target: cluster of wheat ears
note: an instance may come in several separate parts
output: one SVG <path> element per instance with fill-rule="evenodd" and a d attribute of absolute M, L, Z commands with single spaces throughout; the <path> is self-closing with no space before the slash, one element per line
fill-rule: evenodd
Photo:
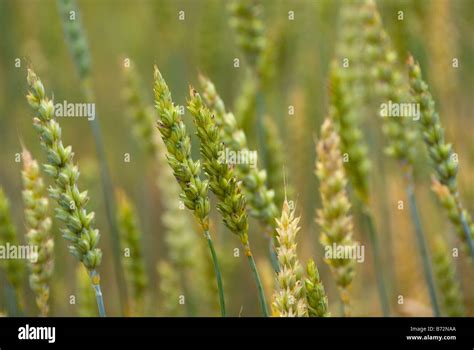
<path fill-rule="evenodd" d="M 226 227 L 240 243 L 256 285 L 255 291 L 263 316 L 330 317 L 328 302 L 340 303 L 343 316 L 351 316 L 351 285 L 355 277 L 356 263 L 354 256 L 325 256 L 340 295 L 329 300 L 314 259 L 302 262 L 298 255 L 297 240 L 300 224 L 293 188 L 285 180 L 285 160 L 281 157 L 282 149 L 271 118 L 265 117 L 262 87 L 271 81 L 274 52 L 265 32 L 258 3 L 250 0 L 235 0 L 231 5 L 232 25 L 248 67 L 244 94 L 237 106 L 239 118 L 229 111 L 212 80 L 199 74 L 200 87 L 190 87 L 186 110 L 175 104 L 163 72 L 154 66 L 154 108 L 147 100 L 137 68 L 129 58 L 124 59 L 124 93 L 134 137 L 155 164 L 162 205 L 163 234 L 170 259 L 158 263 L 161 293 L 166 296 L 160 304 L 163 314 L 179 314 L 180 288 L 196 299 L 186 299 L 186 308 L 219 310 L 226 317 L 226 285 L 219 252 L 213 241 L 215 237 L 210 212 L 215 205 Z M 474 259 L 473 226 L 471 216 L 463 207 L 456 179 L 458 164 L 451 144 L 447 142 L 433 98 L 417 63 L 411 56 L 405 62 L 396 55 L 373 0 L 343 3 L 340 14 L 340 36 L 329 76 L 329 103 L 327 115 L 316 138 L 315 173 L 322 205 L 316 213 L 320 243 L 325 247 L 356 247 L 352 210 L 361 216 L 373 259 L 382 314 L 388 317 L 392 312 L 381 263 L 378 231 L 374 222 L 369 177 L 372 170 L 360 120 L 360 115 L 378 115 L 370 101 L 414 102 L 420 105 L 420 122 L 413 123 L 404 118 L 385 118 L 383 129 L 388 145 L 386 153 L 398 161 L 405 184 L 417 244 L 434 315 L 463 316 L 463 300 L 453 261 L 445 237 L 437 237 L 435 251 L 430 251 L 416 205 L 414 164 L 417 157 L 418 143 L 424 143 L 432 169 L 432 187 L 455 229 L 468 257 Z M 89 193 L 80 189 L 79 168 L 75 162 L 73 149 L 63 138 L 51 95 L 31 66 L 27 74 L 28 91 L 27 100 L 33 111 L 33 124 L 47 159 L 41 167 L 24 146 L 22 156 L 23 199 L 27 243 L 38 248 L 37 259 L 28 262 L 30 286 L 35 295 L 39 316 L 49 316 L 50 288 L 55 262 L 52 224 L 55 219 L 62 223 L 61 236 L 68 242 L 70 251 L 83 265 L 78 272 L 83 315 L 106 315 L 99 271 L 103 259 L 94 212 L 87 209 Z M 112 238 L 118 285 L 122 315 L 146 315 L 148 281 L 141 244 L 141 231 L 134 205 L 121 188 L 114 191 L 109 179 L 99 125 L 97 119 L 91 123 L 101 165 L 101 175 Z M 71 22 L 70 10 L 78 14 L 75 1 L 61 0 L 60 6 L 65 35 L 76 66 L 86 101 L 95 101 L 91 81 L 91 61 L 83 28 L 77 17 Z M 260 275 L 250 242 L 249 223 L 255 223 L 268 241 L 268 261 L 272 266 L 273 281 L 266 286 Z M 247 123 L 253 123 L 266 169 L 246 163 L 230 164 L 219 159 L 226 149 L 235 152 L 249 152 Z M 23 261 L 7 259 L 2 261 L 2 267 L 14 292 L 18 311 L 24 305 L 22 285 Z M 19 238 L 10 218 L 9 202 L 0 187 L 0 243 L 18 244 Z M 199 147 L 199 159 L 193 157 L 191 135 L 182 118 L 192 118 Z M 50 215 L 51 201 L 56 203 L 55 218 Z M 256 109 L 256 118 L 246 117 L 252 108 Z M 50 178 L 51 186 L 46 190 L 44 177 Z M 195 217 L 185 215 L 187 209 Z"/>

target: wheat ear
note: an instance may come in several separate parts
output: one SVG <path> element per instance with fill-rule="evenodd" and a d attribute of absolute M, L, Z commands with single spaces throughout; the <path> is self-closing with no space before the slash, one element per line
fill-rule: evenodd
<path fill-rule="evenodd" d="M 337 246 L 354 246 L 357 244 L 353 239 L 353 222 L 350 213 L 350 203 L 347 196 L 346 189 L 347 181 L 343 166 L 340 150 L 340 141 L 339 137 L 335 131 L 332 120 L 328 118 L 323 122 L 321 129 L 320 141 L 318 142 L 316 151 L 318 159 L 316 166 L 316 174 L 320 183 L 320 190 L 322 201 L 322 209 L 317 211 L 317 222 L 321 228 L 321 234 L 320 239 L 325 249 L 332 249 L 333 243 Z M 324 260 L 330 267 L 340 292 L 341 300 L 343 304 L 345 316 L 350 316 L 350 311 L 349 288 L 353 279 L 355 263 L 353 259 L 329 257 Z"/>
<path fill-rule="evenodd" d="M 32 70 L 28 69 L 27 79 L 29 87 L 27 99 L 36 114 L 33 120 L 34 127 L 40 137 L 41 143 L 47 154 L 48 164 L 43 165 L 45 172 L 55 180 L 55 186 L 50 188 L 50 196 L 57 201 L 59 207 L 56 211 L 56 217 L 66 225 L 62 230 L 63 236 L 70 244 L 69 249 L 71 253 L 81 261 L 88 270 L 96 295 L 100 316 L 106 316 L 100 284 L 100 276 L 97 270 L 100 264 L 102 256 L 101 250 L 97 247 L 100 235 L 98 230 L 94 228 L 93 223 L 95 216 L 94 212 L 87 212 L 86 205 L 89 199 L 87 191 L 80 192 L 77 184 L 79 176 L 78 167 L 74 165 L 72 146 L 63 147 L 61 135 L 61 128 L 56 121 L 53 101 L 46 96 L 44 87 L 41 81 Z"/>
<path fill-rule="evenodd" d="M 146 272 L 145 263 L 141 243 L 142 237 L 142 233 L 139 227 L 138 216 L 135 208 L 128 198 L 124 191 L 117 190 L 117 220 L 121 237 L 121 241 L 124 252 L 128 249 L 128 255 L 124 254 L 122 260 L 126 278 L 128 277 L 129 284 L 132 288 L 133 292 L 135 308 L 135 312 L 140 313 L 144 312 L 144 306 L 146 291 L 148 287 L 148 278 Z"/>
<path fill-rule="evenodd" d="M 82 24 L 80 13 L 76 0 L 57 0 L 65 40 L 69 48 L 70 55 L 73 59 L 75 67 L 79 77 L 81 90 L 85 99 L 88 103 L 92 103 L 96 100 L 92 83 L 92 63 L 85 30 Z M 100 174 L 107 220 L 110 230 L 112 241 L 114 268 L 118 289 L 121 310 L 124 315 L 129 314 L 128 299 L 128 292 L 123 270 L 120 268 L 121 264 L 121 252 L 119 232 L 116 220 L 115 221 L 116 207 L 114 193 L 114 189 L 108 165 L 100 124 L 100 119 L 97 114 L 89 123 L 91 128 L 96 148 L 97 156 L 99 160 Z"/>
<path fill-rule="evenodd" d="M 246 200 L 241 189 L 241 183 L 237 179 L 231 166 L 221 159 L 225 147 L 220 136 L 219 130 L 210 111 L 204 104 L 199 94 L 192 88 L 190 88 L 190 99 L 188 102 L 188 109 L 193 116 L 197 129 L 197 134 L 200 140 L 200 152 L 203 159 L 203 167 L 209 179 L 209 185 L 211 190 L 217 197 L 219 201 L 217 207 L 223 218 L 225 224 L 229 230 L 238 236 L 244 248 L 246 256 L 247 256 L 256 282 L 262 310 L 265 316 L 269 316 L 265 297 L 263 289 L 250 246 L 248 236 L 248 219 L 246 209 Z"/>
<path fill-rule="evenodd" d="M 457 216 L 449 215 L 450 219 L 459 234 L 461 240 L 465 245 L 472 257 L 474 258 L 474 236 L 472 226 L 472 220 L 467 212 L 463 207 L 458 190 L 457 181 L 458 163 L 454 156 L 452 145 L 445 141 L 444 130 L 441 124 L 439 115 L 435 109 L 435 103 L 427 85 L 422 78 L 420 67 L 410 55 L 408 60 L 409 76 L 410 80 L 411 94 L 414 101 L 420 105 L 420 123 L 424 141 L 427 147 L 429 156 L 438 181 L 449 190 L 450 195 L 454 200 Z"/>
<path fill-rule="evenodd" d="M 325 291 L 324 286 L 321 280 L 319 275 L 319 271 L 313 259 L 309 259 L 307 263 L 306 269 L 305 288 L 306 296 L 306 300 L 308 307 L 308 317 L 330 317 L 331 315 L 328 309 L 328 298 Z"/>
<path fill-rule="evenodd" d="M 29 284 L 36 296 L 36 304 L 40 312 L 40 316 L 47 316 L 49 313 L 49 307 L 50 285 L 54 267 L 54 259 L 53 255 L 54 247 L 54 243 L 51 231 L 52 221 L 48 214 L 49 207 L 49 203 L 48 199 L 45 195 L 45 187 L 37 161 L 32 158 L 29 150 L 23 149 L 22 156 L 23 163 L 22 180 L 24 189 L 22 193 L 23 200 L 25 207 L 25 219 L 27 231 L 26 237 L 29 245 L 34 246 L 38 248 L 36 259 L 30 261 L 29 265 L 30 271 Z"/>
<path fill-rule="evenodd" d="M 463 299 L 460 284 L 457 278 L 455 267 L 448 249 L 443 239 L 439 235 L 435 241 L 433 260 L 434 270 L 438 289 L 446 315 L 450 317 L 457 317 L 464 316 L 464 312 Z"/>
<path fill-rule="evenodd" d="M 189 136 L 177 109 L 173 103 L 170 91 L 158 68 L 155 65 L 154 74 L 154 86 L 155 102 L 159 117 L 158 125 L 158 129 L 168 152 L 167 157 L 169 165 L 172 169 L 175 177 L 181 187 L 182 191 L 180 197 L 188 209 L 192 210 L 200 225 L 203 231 L 209 247 L 214 266 L 219 293 L 219 297 L 222 316 L 226 316 L 224 294 L 220 269 L 214 247 L 209 230 L 209 217 L 210 205 L 208 195 L 208 181 L 200 179 L 201 166 L 199 161 L 194 161 L 191 156 L 191 145 Z"/>
<path fill-rule="evenodd" d="M 304 317 L 308 316 L 308 306 L 306 301 L 304 277 L 304 271 L 298 259 L 297 252 L 296 236 L 301 227 L 298 226 L 300 218 L 295 216 L 295 209 L 290 209 L 288 201 L 285 199 L 283 203 L 281 217 L 276 220 L 276 237 L 277 243 L 276 250 L 278 259 L 280 266 L 280 270 L 277 274 L 277 288 L 274 292 L 273 297 L 273 307 L 277 316 L 286 317 Z"/>
<path fill-rule="evenodd" d="M 10 202 L 6 196 L 2 188 L 0 186 L 0 245 L 5 246 L 7 244 L 19 246 L 19 241 L 16 229 L 12 222 L 10 211 Z M 23 299 L 23 287 L 22 287 L 25 269 L 22 260 L 10 258 L 1 261 L 1 264 L 4 269 L 8 281 L 15 292 L 17 306 L 21 308 L 24 304 Z M 19 311 L 18 310 L 14 310 L 8 313 Z"/>
<path fill-rule="evenodd" d="M 403 169 L 406 183 L 406 190 L 409 202 L 411 218 L 415 228 L 415 232 L 429 294 L 435 317 L 440 314 L 428 245 L 425 236 L 417 205 L 415 192 L 414 163 L 416 155 L 416 149 L 417 133 L 410 127 L 408 118 L 395 118 L 385 117 L 383 130 L 389 141 L 389 145 L 386 150 L 388 154 L 398 160 Z M 377 96 L 385 102 L 403 103 L 407 98 L 407 90 L 402 75 L 397 68 L 397 55 L 382 24 L 381 18 L 374 1 L 366 0 L 361 9 L 366 13 L 364 25 L 364 33 L 367 43 L 367 60 L 375 64 L 371 74 L 376 86 Z"/>

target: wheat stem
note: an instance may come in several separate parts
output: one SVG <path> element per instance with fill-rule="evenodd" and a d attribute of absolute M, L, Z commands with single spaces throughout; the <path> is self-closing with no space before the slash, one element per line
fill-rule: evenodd
<path fill-rule="evenodd" d="M 214 268 L 215 273 L 218 287 L 219 299 L 221 314 L 222 317 L 226 317 L 226 313 L 225 300 L 223 289 L 222 277 L 215 250 L 209 231 L 206 231 L 205 234 L 206 239 L 210 250 Z"/>
<path fill-rule="evenodd" d="M 263 286 L 258 272 L 256 264 L 252 254 L 250 251 L 250 247 L 246 247 L 247 255 L 249 262 L 254 278 L 256 282 L 258 293 L 260 303 L 264 317 L 268 317 L 269 316 L 269 312 L 265 295 L 263 288 Z"/>
<path fill-rule="evenodd" d="M 372 213 L 368 208 L 362 210 L 362 216 L 366 224 L 369 234 L 370 239 L 373 249 L 373 261 L 375 270 L 378 289 L 378 292 L 383 314 L 386 317 L 390 315 L 390 308 L 386 290 L 385 286 L 382 259 L 380 255 L 381 251 L 377 233 L 375 227 L 374 221 Z"/>
<path fill-rule="evenodd" d="M 427 284 L 431 302 L 434 316 L 439 318 L 440 314 L 439 305 L 437 299 L 435 282 L 426 241 L 422 226 L 417 206 L 414 188 L 414 183 L 412 177 L 408 175 L 407 182 L 407 193 L 409 201 L 410 213 L 415 226 L 415 231 L 419 249 L 422 260 L 425 278 Z"/>

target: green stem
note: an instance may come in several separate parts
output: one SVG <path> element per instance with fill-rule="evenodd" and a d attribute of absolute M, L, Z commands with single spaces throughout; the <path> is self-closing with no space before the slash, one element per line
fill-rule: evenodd
<path fill-rule="evenodd" d="M 262 309 L 262 311 L 265 317 L 269 317 L 269 313 L 265 296 L 262 284 L 256 265 L 255 261 L 248 245 L 245 248 L 248 259 L 256 282 L 259 298 Z"/>
<path fill-rule="evenodd" d="M 94 291 L 95 291 L 96 299 L 98 307 L 100 317 L 106 317 L 105 309 L 103 301 L 103 298 L 101 290 L 100 285 L 93 285 Z"/>
<path fill-rule="evenodd" d="M 466 242 L 469 248 L 470 253 L 472 258 L 474 258 L 474 242 L 472 237 L 472 233 L 468 223 L 465 217 L 464 209 L 462 207 L 460 203 L 458 203 L 458 209 L 460 213 L 460 219 L 463 229 L 464 233 L 466 237 Z"/>
<path fill-rule="evenodd" d="M 209 233 L 209 231 L 205 231 L 205 235 L 211 254 L 213 264 L 216 276 L 218 290 L 221 313 L 221 317 L 226 317 L 226 312 L 224 292 L 221 273 L 217 257 L 211 237 Z"/>
<path fill-rule="evenodd" d="M 388 317 L 390 314 L 390 309 L 384 279 L 383 269 L 383 265 L 380 253 L 381 253 L 378 237 L 373 219 L 372 214 L 367 207 L 362 209 L 362 215 L 364 218 L 368 229 L 371 242 L 373 250 L 373 260 L 378 288 L 378 292 L 383 314 L 384 317 Z"/>
<path fill-rule="evenodd" d="M 422 259 L 425 277 L 430 297 L 434 315 L 436 317 L 440 317 L 440 311 L 436 295 L 436 291 L 434 279 L 431 265 L 426 241 L 417 207 L 414 189 L 413 179 L 409 173 L 408 178 L 407 191 L 410 207 L 410 213 L 415 226 L 415 230 L 419 248 Z"/>
<path fill-rule="evenodd" d="M 100 318 L 101 317 L 106 317 L 106 314 L 103 300 L 103 296 L 101 290 L 100 283 L 95 283 L 94 280 L 98 278 L 98 275 L 96 271 L 90 271 L 89 274 L 92 282 L 92 286 L 94 290 L 99 313 Z"/>

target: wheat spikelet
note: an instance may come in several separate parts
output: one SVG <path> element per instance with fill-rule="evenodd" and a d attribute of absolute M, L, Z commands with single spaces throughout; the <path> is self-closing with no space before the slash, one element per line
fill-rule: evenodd
<path fill-rule="evenodd" d="M 337 68 L 336 63 L 333 61 L 330 74 L 330 115 L 337 126 L 339 135 L 341 140 L 341 152 L 348 155 L 349 161 L 344 163 L 349 178 L 357 196 L 365 205 L 368 205 L 370 196 L 369 191 L 369 173 L 371 166 L 367 152 L 368 152 L 367 146 L 364 141 L 359 125 L 357 109 L 353 106 L 352 95 L 349 82 L 345 82 L 341 76 L 341 69 Z"/>
<path fill-rule="evenodd" d="M 148 279 L 146 272 L 145 263 L 141 243 L 142 237 L 142 233 L 139 227 L 138 216 L 135 208 L 128 198 L 124 191 L 117 190 L 117 220 L 121 237 L 121 245 L 124 250 L 122 261 L 126 277 L 128 277 L 129 285 L 132 287 L 135 307 L 135 312 L 140 313 L 144 312 L 144 300 L 148 286 Z"/>
<path fill-rule="evenodd" d="M 274 191 L 268 188 L 266 184 L 267 178 L 267 174 L 265 170 L 260 170 L 257 165 L 254 167 L 245 163 L 236 165 L 235 170 L 240 180 L 242 180 L 242 185 L 251 210 L 249 212 L 250 215 L 257 218 L 270 227 L 274 226 L 274 218 L 277 212 L 274 197 Z M 203 97 L 206 103 L 212 111 L 215 119 L 216 124 L 219 128 L 220 136 L 227 147 L 235 152 L 244 151 L 249 151 L 246 135 L 238 126 L 234 116 L 231 112 L 226 112 L 224 103 L 216 91 L 214 84 L 207 78 L 201 75 L 200 81 L 203 91 Z M 277 187 L 282 187 L 280 182 Z"/>
<path fill-rule="evenodd" d="M 24 189 L 22 193 L 25 210 L 25 219 L 27 231 L 26 237 L 29 245 L 38 247 L 38 254 L 35 262 L 30 261 L 29 265 L 30 271 L 29 283 L 36 296 L 36 303 L 40 312 L 40 316 L 47 316 L 49 312 L 49 306 L 50 286 L 54 265 L 54 259 L 53 255 L 54 243 L 51 231 L 52 221 L 48 214 L 49 204 L 48 200 L 45 196 L 45 188 L 44 184 L 37 161 L 32 158 L 28 150 L 23 149 L 22 155 L 23 165 L 22 178 Z"/>
<path fill-rule="evenodd" d="M 219 161 L 220 155 L 224 150 L 224 146 L 220 139 L 219 130 L 214 121 L 211 112 L 204 106 L 201 98 L 195 90 L 191 89 L 190 94 L 190 99 L 188 103 L 188 109 L 193 116 L 197 129 L 197 134 L 201 142 L 200 152 L 203 158 L 203 167 L 209 178 L 209 186 L 212 192 L 215 193 L 219 200 L 217 207 L 223 218 L 224 223 L 228 227 L 230 231 L 237 234 L 246 250 L 249 244 L 248 239 L 248 219 L 246 211 L 246 200 L 242 193 L 240 184 L 234 175 L 233 169 L 224 161 Z M 250 254 L 250 250 L 245 252 Z"/>
<path fill-rule="evenodd" d="M 450 255 L 446 245 L 441 237 L 437 237 L 434 248 L 433 261 L 435 275 L 438 288 L 442 301 L 446 315 L 450 317 L 457 317 L 464 316 L 463 298 L 461 292 L 461 288 L 458 280 L 456 274 L 455 266 Z"/>
<path fill-rule="evenodd" d="M 296 236 L 301 227 L 298 226 L 300 218 L 295 216 L 294 209 L 290 209 L 288 201 L 285 199 L 283 203 L 281 218 L 276 219 L 276 241 L 277 239 L 276 251 L 280 267 L 280 270 L 277 275 L 277 282 L 278 288 L 274 291 L 273 298 L 273 308 L 277 316 L 286 317 L 303 317 L 308 316 L 308 306 L 306 302 L 305 290 L 305 286 L 303 278 L 304 273 L 301 265 L 298 259 L 297 252 Z"/>
<path fill-rule="evenodd" d="M 309 259 L 307 263 L 306 270 L 307 277 L 305 278 L 304 283 L 306 296 L 306 300 L 308 307 L 308 317 L 329 317 L 330 315 L 328 308 L 328 299 L 322 282 L 319 276 L 319 272 L 316 264 L 313 259 Z"/>
<path fill-rule="evenodd" d="M 224 151 L 225 146 L 220 136 L 219 130 L 209 109 L 204 104 L 199 94 L 192 88 L 190 88 L 190 99 L 188 102 L 188 109 L 193 116 L 197 129 L 197 134 L 200 141 L 200 152 L 203 159 L 203 166 L 207 176 L 209 177 L 209 186 L 212 192 L 217 196 L 218 200 L 217 209 L 221 214 L 224 222 L 230 231 L 239 237 L 252 270 L 257 285 L 260 301 L 264 316 L 268 316 L 268 312 L 263 289 L 253 256 L 250 247 L 248 236 L 248 218 L 246 208 L 246 199 L 242 192 L 240 180 L 238 181 L 233 169 L 226 161 L 222 161 L 221 156 Z"/>
<path fill-rule="evenodd" d="M 8 244 L 12 246 L 17 246 L 20 244 L 15 227 L 12 222 L 10 211 L 10 203 L 2 188 L 0 186 L 0 245 L 5 246 Z M 1 259 L 1 264 L 5 271 L 7 279 L 15 290 L 20 306 L 23 304 L 23 288 L 22 286 L 24 277 L 25 267 L 22 260 L 13 258 Z"/>
<path fill-rule="evenodd" d="M 191 143 L 184 124 L 177 109 L 173 103 L 170 92 L 162 76 L 156 66 L 154 74 L 155 80 L 154 90 L 155 94 L 155 101 L 159 116 L 158 127 L 168 152 L 168 163 L 173 170 L 174 175 L 182 189 L 183 193 L 180 196 L 187 208 L 193 211 L 204 231 L 208 231 L 209 227 L 209 214 L 210 206 L 208 196 L 208 181 L 199 179 L 201 167 L 199 161 L 193 161 L 191 157 Z"/>
<path fill-rule="evenodd" d="M 200 174 L 201 166 L 199 161 L 194 162 L 191 156 L 191 147 L 190 138 L 176 108 L 173 103 L 169 89 L 166 84 L 157 67 L 155 65 L 154 78 L 154 85 L 155 101 L 159 116 L 158 127 L 167 150 L 167 159 L 175 177 L 182 189 L 180 196 L 187 208 L 193 211 L 200 224 L 208 244 L 209 250 L 211 254 L 217 281 L 222 316 L 226 316 L 224 293 L 221 274 L 215 251 L 209 231 L 209 217 L 210 205 L 208 195 L 208 188 L 209 184 L 207 180 L 200 180 Z"/>
<path fill-rule="evenodd" d="M 45 172 L 55 180 L 55 186 L 50 188 L 49 192 L 51 197 L 56 200 L 59 206 L 56 210 L 56 217 L 66 225 L 62 230 L 63 238 L 70 242 L 69 250 L 87 269 L 96 292 L 97 300 L 101 315 L 105 316 L 102 303 L 102 294 L 100 290 L 100 276 L 97 269 L 100 265 L 102 253 L 98 246 L 100 236 L 99 231 L 93 227 L 95 212 L 87 212 L 86 205 L 89 199 L 87 191 L 81 192 L 77 185 L 79 174 L 78 167 L 74 165 L 72 147 L 70 146 L 64 147 L 61 138 L 61 129 L 55 118 L 53 101 L 46 96 L 44 87 L 40 80 L 33 71 L 29 68 L 27 80 L 29 85 L 29 92 L 26 98 L 36 114 L 33 120 L 35 129 L 40 137 L 41 143 L 47 154 L 48 164 L 43 165 Z"/>
<path fill-rule="evenodd" d="M 231 26 L 235 29 L 238 44 L 241 50 L 244 54 L 251 67 L 255 69 L 258 65 L 263 51 L 264 51 L 267 44 L 264 33 L 265 28 L 261 19 L 261 13 L 262 9 L 260 4 L 255 0 L 235 0 L 229 6 L 231 14 Z"/>
<path fill-rule="evenodd" d="M 456 228 L 462 242 L 464 242 L 470 254 L 474 257 L 474 232 L 470 215 L 465 211 L 461 202 L 457 184 L 458 163 L 451 144 L 445 141 L 444 130 L 441 123 L 440 117 L 435 108 L 435 103 L 427 84 L 423 81 L 419 65 L 418 65 L 411 56 L 408 60 L 409 76 L 412 97 L 416 103 L 420 104 L 420 112 L 421 114 L 420 123 L 424 141 L 426 145 L 431 162 L 431 164 L 434 169 L 437 181 L 448 189 L 450 200 L 455 202 L 449 205 L 441 198 L 449 196 L 446 194 L 441 195 L 440 191 L 436 191 L 438 195 L 442 200 L 443 206 L 447 208 L 449 213 L 449 218 Z M 457 216 L 452 215 L 454 210 L 457 210 Z"/>
<path fill-rule="evenodd" d="M 332 249 L 333 243 L 337 246 L 353 246 L 357 244 L 352 239 L 353 231 L 353 225 L 352 218 L 350 214 L 350 205 L 345 188 L 347 184 L 340 151 L 340 140 L 334 129 L 331 119 L 327 118 L 322 125 L 320 140 L 317 145 L 317 152 L 318 160 L 316 166 L 316 174 L 320 182 L 320 190 L 323 208 L 317 212 L 317 222 L 321 228 L 321 242 L 326 249 Z M 346 316 L 350 315 L 349 288 L 353 279 L 355 261 L 347 258 L 333 258 L 325 258 L 326 263 L 330 266 L 337 285 L 340 291 L 342 301 L 344 305 L 344 312 Z"/>

